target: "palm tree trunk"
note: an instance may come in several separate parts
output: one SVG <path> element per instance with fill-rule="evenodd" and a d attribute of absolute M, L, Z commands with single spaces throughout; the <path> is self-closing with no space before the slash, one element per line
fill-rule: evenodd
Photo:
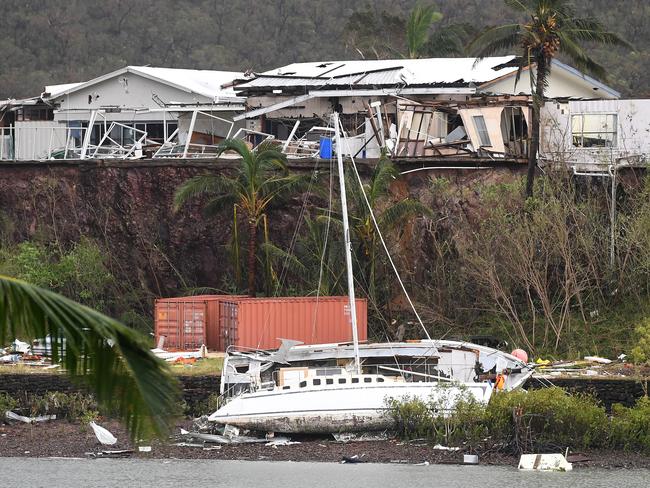
<path fill-rule="evenodd" d="M 537 61 L 537 71 L 535 91 L 533 98 L 533 110 L 531 124 L 531 141 L 529 149 L 528 160 L 527 177 L 525 193 L 526 198 L 532 197 L 533 193 L 535 172 L 537 164 L 537 159 L 539 147 L 541 108 L 544 103 L 544 99 L 545 83 L 547 75 L 547 67 L 546 60 L 542 55 Z"/>
<path fill-rule="evenodd" d="M 257 227 L 255 219 L 249 219 L 249 231 L 248 254 L 248 286 L 249 296 L 255 297 L 256 293 L 255 285 L 256 271 L 256 241 Z"/>

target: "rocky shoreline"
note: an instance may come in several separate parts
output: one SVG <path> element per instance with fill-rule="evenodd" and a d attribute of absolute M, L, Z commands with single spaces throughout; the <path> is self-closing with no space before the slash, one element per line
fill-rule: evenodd
<path fill-rule="evenodd" d="M 112 421 L 101 422 L 119 439 L 116 445 L 108 447 L 100 445 L 90 428 L 75 422 L 59 420 L 31 425 L 24 424 L 0 425 L 0 457 L 60 457 L 79 458 L 92 457 L 89 453 L 99 454 L 103 451 L 135 450 L 127 455 L 134 458 L 179 459 L 251 460 L 309 462 L 340 462 L 344 459 L 357 457 L 361 462 L 374 463 L 417 464 L 423 463 L 438 464 L 460 464 L 463 460 L 463 454 L 479 454 L 479 464 L 488 465 L 517 466 L 518 457 L 493 450 L 478 451 L 473 450 L 449 451 L 439 450 L 424 442 L 405 442 L 396 439 L 343 443 L 327 437 L 317 438 L 291 438 L 301 443 L 272 447 L 263 443 L 227 445 L 205 444 L 205 448 L 195 445 L 176 446 L 177 441 L 162 442 L 156 441 L 152 443 L 150 452 L 138 452 L 128 440 L 126 432 L 118 422 Z M 637 453 L 617 451 L 591 451 L 572 454 L 575 469 L 589 467 L 614 468 L 650 468 L 650 457 Z M 187 428 L 189 423 L 184 422 L 176 426 Z"/>

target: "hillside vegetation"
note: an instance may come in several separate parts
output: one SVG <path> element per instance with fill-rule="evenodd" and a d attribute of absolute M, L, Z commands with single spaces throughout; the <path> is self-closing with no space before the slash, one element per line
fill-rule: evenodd
<path fill-rule="evenodd" d="M 287 0 L 126 0 L 51 0 L 47 2 L 31 0 L 3 0 L 0 18 L 0 98 L 33 96 L 41 92 L 44 85 L 87 80 L 129 64 L 188 68 L 262 71 L 293 62 L 319 60 L 399 57 L 406 51 L 405 40 L 406 20 L 416 0 L 377 0 L 370 2 Z M 650 26 L 650 6 L 644 0 L 628 0 L 614 3 L 603 0 L 576 0 L 575 4 L 582 15 L 593 15 L 634 44 L 636 51 L 604 48 L 595 49 L 595 58 L 610 70 L 610 83 L 627 96 L 650 96 Z M 460 56 L 466 42 L 485 26 L 499 24 L 515 18 L 500 0 L 455 0 L 432 2 L 442 14 L 442 20 L 434 24 L 431 39 L 424 54 L 432 56 Z"/>

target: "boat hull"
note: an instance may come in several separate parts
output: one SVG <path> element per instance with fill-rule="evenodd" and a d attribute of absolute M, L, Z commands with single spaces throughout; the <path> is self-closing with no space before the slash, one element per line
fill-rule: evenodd
<path fill-rule="evenodd" d="M 486 383 L 453 384 L 425 382 L 409 383 L 387 383 L 342 388 L 334 387 L 296 389 L 292 391 L 282 390 L 261 391 L 239 395 L 210 416 L 209 420 L 219 423 L 262 432 L 303 433 L 330 433 L 381 430 L 388 428 L 393 424 L 389 409 L 389 399 L 401 400 L 407 398 L 433 402 L 443 411 L 449 411 L 459 399 L 471 397 L 482 403 L 487 403 L 493 389 Z"/>

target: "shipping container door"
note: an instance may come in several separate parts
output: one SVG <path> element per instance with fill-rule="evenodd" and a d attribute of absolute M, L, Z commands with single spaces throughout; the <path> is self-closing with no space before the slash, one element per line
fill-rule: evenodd
<path fill-rule="evenodd" d="M 205 303 L 190 303 L 182 303 L 183 315 L 182 345 L 184 349 L 193 349 L 198 348 L 205 343 Z"/>
<path fill-rule="evenodd" d="M 233 302 L 221 301 L 219 307 L 219 319 L 221 338 L 220 350 L 225 351 L 231 345 L 237 345 L 238 304 Z"/>
<path fill-rule="evenodd" d="M 181 347 L 179 325 L 180 316 L 179 311 L 180 307 L 179 303 L 157 302 L 155 313 L 155 340 L 157 345 L 160 337 L 165 337 L 163 348 L 177 348 Z"/>

